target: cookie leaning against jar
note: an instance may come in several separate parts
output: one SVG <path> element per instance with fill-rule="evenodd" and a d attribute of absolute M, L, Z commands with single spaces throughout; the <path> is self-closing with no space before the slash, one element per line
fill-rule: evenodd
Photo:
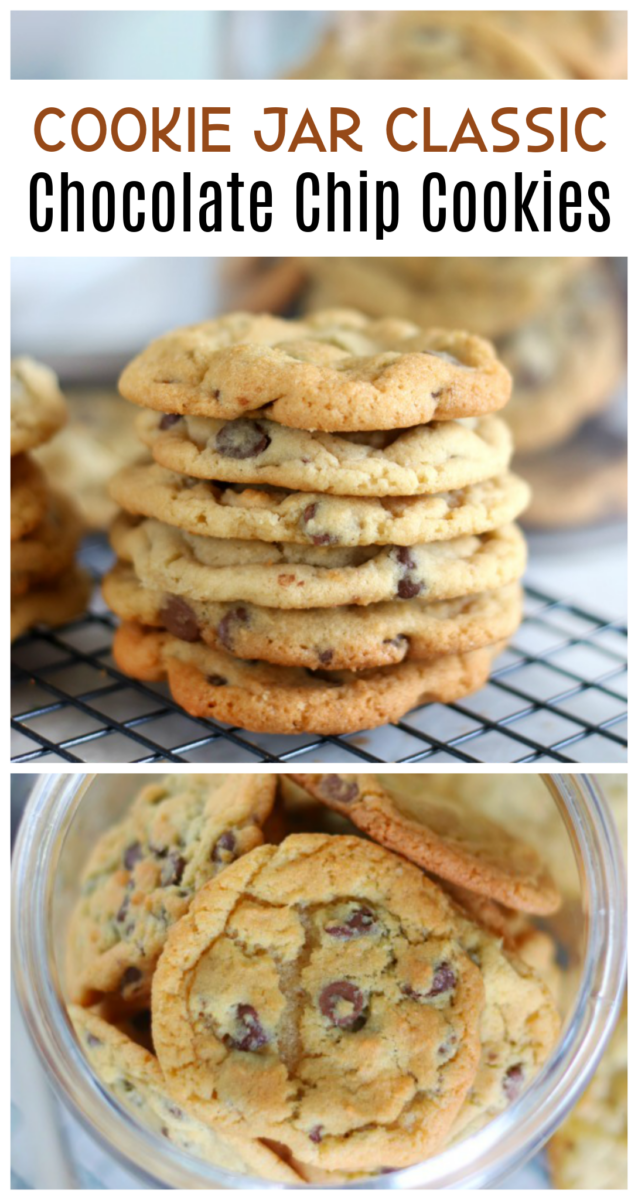
<path fill-rule="evenodd" d="M 438 329 L 424 330 L 410 322 L 388 317 L 372 320 L 353 310 L 332 309 L 297 320 L 238 312 L 167 334 L 152 344 L 127 366 L 118 383 L 123 396 L 139 405 L 166 413 L 231 420 L 261 409 L 261 416 L 298 429 L 336 431 L 392 429 L 492 412 L 508 402 L 512 380 L 487 341 L 463 332 Z"/>
<path fill-rule="evenodd" d="M 287 1148 L 296 1160 L 330 1170 L 356 1171 L 409 1165 L 437 1151 L 448 1134 L 475 1076 L 480 1056 L 479 1025 L 485 994 L 480 972 L 458 940 L 455 913 L 443 893 L 416 868 L 378 846 L 355 838 L 300 834 L 251 852 L 200 891 L 187 916 L 172 929 L 153 980 L 153 1030 L 156 1049 L 169 1091 L 201 1119 L 222 1130 L 268 1138 Z"/>
<path fill-rule="evenodd" d="M 118 824 L 108 830 L 96 845 L 83 872 L 80 897 L 71 918 L 68 941 L 66 986 L 73 1001 L 87 1005 L 109 996 L 124 1009 L 142 1007 L 148 999 L 152 974 L 171 924 L 186 912 L 196 890 L 247 851 L 263 842 L 262 827 L 274 804 L 275 781 L 273 776 L 174 775 L 142 789 Z"/>

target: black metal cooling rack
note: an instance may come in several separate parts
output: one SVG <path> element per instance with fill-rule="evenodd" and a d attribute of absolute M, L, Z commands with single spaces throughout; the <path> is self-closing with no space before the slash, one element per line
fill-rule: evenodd
<path fill-rule="evenodd" d="M 14 643 L 12 679 L 12 760 L 20 763 L 279 762 L 425 762 L 444 763 L 585 762 L 625 762 L 627 757 L 626 685 L 626 626 L 601 619 L 584 609 L 531 588 L 527 590 L 525 620 L 484 689 L 452 705 L 428 704 L 412 711 L 396 724 L 342 737 L 265 735 L 189 716 L 172 700 L 165 684 L 142 684 L 123 675 L 112 662 L 111 645 L 115 620 L 97 596 L 89 614 L 59 630 L 36 630 Z M 87 559 L 97 575 L 103 572 L 105 552 L 98 542 L 88 548 Z"/>

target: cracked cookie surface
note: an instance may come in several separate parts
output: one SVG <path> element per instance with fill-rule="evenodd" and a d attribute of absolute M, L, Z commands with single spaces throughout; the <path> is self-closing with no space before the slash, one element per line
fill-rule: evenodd
<path fill-rule="evenodd" d="M 196 891 L 230 862 L 264 841 L 261 826 L 274 804 L 274 776 L 174 775 L 142 789 L 119 824 L 109 829 L 95 847 L 83 871 L 80 896 L 71 919 L 68 944 L 67 981 L 72 1000 L 87 1004 L 114 992 L 124 1006 L 139 1007 L 150 994 L 151 978 L 171 924 L 185 913 Z"/>
<path fill-rule="evenodd" d="M 379 847 L 356 838 L 300 835 L 257 849 L 199 892 L 187 917 L 171 932 L 153 982 L 153 1030 L 158 1055 L 171 1092 L 220 1129 L 247 1130 L 288 1147 L 298 1160 L 329 1169 L 353 1170 L 408 1165 L 435 1151 L 448 1133 L 475 1073 L 479 1052 L 478 1028 L 484 995 L 480 972 L 457 941 L 453 912 L 441 891 L 413 867 Z"/>
<path fill-rule="evenodd" d="M 174 1145 L 211 1165 L 229 1172 L 258 1176 L 274 1182 L 295 1185 L 300 1183 L 300 1177 L 270 1149 L 255 1139 L 241 1139 L 216 1131 L 176 1104 L 167 1092 L 160 1066 L 152 1053 L 136 1043 L 117 1027 L 104 1020 L 95 1012 L 72 1004 L 68 1011 L 80 1045 L 97 1077 L 135 1118 Z"/>
<path fill-rule="evenodd" d="M 468 334 L 437 329 L 423 330 L 410 322 L 386 318 L 373 320 L 357 312 L 337 309 L 316 313 L 299 321 L 238 312 L 168 333 L 149 346 L 124 370 L 118 386 L 125 398 L 160 412 L 219 418 L 226 421 L 261 409 L 263 416 L 294 428 L 326 431 L 392 429 L 495 411 L 508 401 L 512 381 L 488 342 Z"/>

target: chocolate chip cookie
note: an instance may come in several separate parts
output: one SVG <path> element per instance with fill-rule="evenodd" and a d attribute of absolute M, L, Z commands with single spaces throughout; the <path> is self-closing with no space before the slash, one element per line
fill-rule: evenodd
<path fill-rule="evenodd" d="M 454 598 L 500 588 L 520 578 L 525 567 L 526 551 L 523 536 L 514 524 L 479 536 L 407 547 L 363 547 L 299 546 L 289 543 L 267 543 L 210 538 L 191 534 L 149 518 L 138 523 L 123 516 L 114 525 L 110 539 L 119 558 L 132 562 L 138 579 L 147 587 L 198 601 L 253 603 L 279 608 L 304 609 L 341 605 L 360 605 L 397 600 L 434 600 Z"/>
<path fill-rule="evenodd" d="M 442 803 L 428 793 L 426 779 L 420 795 L 401 791 L 401 776 L 386 777 L 385 786 L 370 774 L 335 774 L 313 775 L 292 773 L 292 778 L 318 800 L 343 813 L 359 828 L 377 841 L 405 856 L 436 875 L 517 909 L 538 914 L 548 914 L 560 907 L 560 894 L 535 850 L 483 816 L 479 810 L 455 798 Z"/>
<path fill-rule="evenodd" d="M 426 496 L 375 498 L 329 496 L 319 493 L 302 493 L 265 486 L 226 485 L 183 476 L 152 462 L 125 468 L 110 483 L 111 496 L 130 514 L 156 518 L 194 534 L 215 537 L 319 545 L 405 545 L 449 539 L 466 534 L 479 534 L 516 520 L 529 501 L 529 485 L 510 472 L 454 491 Z"/>
<path fill-rule="evenodd" d="M 45 478 L 37 464 L 27 453 L 14 455 L 11 460 L 11 542 L 25 537 L 32 533 L 44 518 L 48 503 L 48 496 Z"/>
<path fill-rule="evenodd" d="M 117 629 L 113 645 L 114 661 L 129 676 L 148 681 L 168 680 L 173 698 L 191 715 L 226 722 L 249 730 L 284 734 L 310 731 L 319 734 L 341 734 L 371 728 L 396 720 L 417 705 L 432 702 L 450 703 L 480 688 L 487 680 L 493 661 L 504 648 L 503 642 L 462 654 L 448 654 L 424 663 L 408 662 L 366 671 L 316 671 L 245 661 L 205 645 L 202 641 L 190 643 L 163 631 L 150 630 L 134 622 L 126 622 Z"/>
<path fill-rule="evenodd" d="M 533 320 L 499 341 L 499 353 L 513 374 L 515 389 L 505 417 L 513 430 L 517 451 L 521 453 L 535 452 L 565 441 L 582 422 L 609 404 L 622 377 L 625 355 L 624 318 L 615 283 L 604 265 L 598 264 L 574 278 L 556 300 Z"/>
<path fill-rule="evenodd" d="M 411 496 L 445 492 L 493 478 L 507 469 L 512 451 L 511 433 L 503 420 L 492 416 L 464 421 L 436 422 L 398 431 L 380 431 L 356 434 L 333 434 L 291 429 L 265 418 L 226 421 L 188 416 L 163 417 L 150 411 L 141 413 L 136 424 L 139 435 L 159 464 L 181 474 L 210 480 L 255 485 L 267 484 L 301 491 L 361 497 Z"/>
<path fill-rule="evenodd" d="M 125 1006 L 140 1007 L 149 997 L 151 978 L 170 926 L 186 912 L 196 890 L 237 858 L 263 841 L 262 826 L 274 803 L 275 781 L 273 776 L 174 775 L 142 789 L 119 824 L 110 829 L 96 845 L 83 873 L 80 897 L 72 918 L 68 946 L 67 984 L 72 1000 L 87 1005 L 105 995 L 116 994 Z"/>
<path fill-rule="evenodd" d="M 621 1015 L 593 1079 L 567 1119 L 548 1143 L 548 1158 L 553 1186 L 558 1189 L 628 1189 L 628 1021 L 626 997 Z"/>
<path fill-rule="evenodd" d="M 186 917 L 171 931 L 153 981 L 153 1033 L 158 1056 L 171 1094 L 217 1128 L 273 1139 L 300 1160 L 334 1171 L 407 1166 L 436 1151 L 445 1139 L 471 1085 L 479 1057 L 479 1025 L 485 996 L 480 971 L 458 942 L 454 913 L 442 893 L 416 868 L 379 847 L 356 838 L 301 835 L 253 851 L 200 891 Z"/>
<path fill-rule="evenodd" d="M 475 1079 L 451 1130 L 449 1141 L 454 1142 L 475 1132 L 515 1101 L 549 1057 L 558 1037 L 560 1022 L 556 1006 L 547 986 L 521 959 L 505 950 L 500 940 L 473 922 L 461 920 L 458 937 L 463 947 L 480 969 L 485 991 L 485 1001 L 480 1024 L 481 1056 Z"/>
<path fill-rule="evenodd" d="M 122 396 L 146 407 L 170 414 L 211 417 L 227 421 L 260 410 L 263 417 L 298 429 L 333 431 L 397 429 L 429 422 L 481 414 L 501 408 L 509 398 L 512 383 L 490 344 L 472 335 L 438 329 L 424 330 L 409 322 L 388 318 L 372 320 L 355 311 L 329 310 L 295 321 L 238 312 L 166 334 L 144 350 L 123 372 L 119 384 Z"/>
<path fill-rule="evenodd" d="M 65 624 L 85 611 L 91 592 L 91 580 L 86 573 L 74 565 L 51 581 L 32 587 L 23 594 L 11 597 L 11 641 L 15 640 L 33 626 L 41 624 L 53 627 Z"/>
<path fill-rule="evenodd" d="M 154 1055 L 133 1041 L 112 1024 L 102 1019 L 95 1011 L 71 1004 L 68 1011 L 80 1045 L 97 1077 L 126 1109 L 142 1124 L 181 1149 L 217 1168 L 236 1174 L 253 1175 L 280 1184 L 299 1185 L 301 1177 L 265 1144 L 249 1137 L 241 1138 L 219 1132 L 200 1121 L 184 1108 L 176 1104 L 167 1091 L 161 1069 Z"/>
<path fill-rule="evenodd" d="M 517 584 L 465 598 L 431 603 L 416 601 L 409 605 L 399 601 L 373 605 L 301 610 L 270 608 L 247 603 L 199 601 L 144 587 L 128 564 L 118 563 L 104 578 L 102 588 L 105 601 L 120 618 L 153 628 L 162 628 L 186 642 L 201 640 L 214 649 L 225 650 L 239 658 L 317 670 L 322 668 L 359 670 L 398 663 L 409 659 L 420 661 L 451 653 L 463 653 L 510 637 L 519 625 L 522 613 L 522 590 Z"/>
<path fill-rule="evenodd" d="M 66 421 L 66 406 L 54 372 L 43 365 L 27 357 L 12 360 L 11 369 L 11 455 L 20 454 L 40 445 L 49 439 Z"/>

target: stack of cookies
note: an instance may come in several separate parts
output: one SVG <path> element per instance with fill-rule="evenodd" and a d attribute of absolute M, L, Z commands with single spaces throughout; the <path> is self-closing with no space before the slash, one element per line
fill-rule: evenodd
<path fill-rule="evenodd" d="M 298 321 L 236 313 L 171 333 L 151 345 L 126 368 L 119 383 L 123 396 L 144 407 L 137 428 L 154 461 L 126 469 L 115 478 L 111 493 L 125 511 L 113 527 L 112 540 L 119 562 L 104 582 L 105 599 L 122 619 L 113 648 L 120 669 L 142 680 L 168 679 L 174 698 L 189 712 L 261 732 L 345 733 L 394 721 L 419 702 L 456 700 L 484 684 L 494 658 L 520 622 L 525 543 L 514 521 L 528 501 L 528 486 L 508 471 L 512 436 L 496 412 L 510 397 L 510 376 L 488 343 L 469 334 L 431 329 L 392 319 L 371 320 L 356 312 L 331 310 Z"/>
<path fill-rule="evenodd" d="M 557 1006 L 543 973 L 560 974 L 553 939 L 534 925 L 535 913 L 546 919 L 560 906 L 559 894 L 538 853 L 476 810 L 454 798 L 444 805 L 428 798 L 426 778 L 419 799 L 411 799 L 370 775 L 191 776 L 180 774 L 143 788 L 118 825 L 108 828 L 89 854 L 69 932 L 65 988 L 76 1033 L 92 1068 L 142 1125 L 216 1168 L 279 1183 L 343 1184 L 414 1165 L 478 1130 L 517 1100 L 552 1052 L 560 1028 Z M 323 815 L 340 820 L 347 833 L 324 832 Z M 531 965 L 539 942 L 550 949 L 540 970 Z M 289 832 L 301 807 L 309 832 Z"/>
<path fill-rule="evenodd" d="M 328 304 L 352 304 L 375 316 L 385 304 L 396 314 L 429 326 L 437 312 L 439 322 L 460 324 L 494 340 L 498 355 L 513 376 L 513 394 L 505 416 L 513 432 L 520 473 L 532 483 L 533 500 L 526 517 L 529 524 L 540 527 L 583 523 L 621 513 L 626 509 L 627 484 L 626 451 L 622 438 L 589 423 L 613 402 L 623 375 L 625 356 L 625 321 L 619 280 L 610 261 L 578 258 L 446 258 L 306 259 L 303 264 L 311 284 L 304 303 L 311 309 Z"/>
<path fill-rule="evenodd" d="M 62 494 L 51 489 L 44 473 L 30 452 L 51 438 L 66 420 L 66 406 L 52 370 L 28 358 L 19 358 L 11 364 L 11 633 L 12 640 L 36 624 L 60 625 L 84 610 L 89 594 L 89 581 L 75 565 L 75 554 L 81 531 L 81 522 L 73 503 Z"/>

